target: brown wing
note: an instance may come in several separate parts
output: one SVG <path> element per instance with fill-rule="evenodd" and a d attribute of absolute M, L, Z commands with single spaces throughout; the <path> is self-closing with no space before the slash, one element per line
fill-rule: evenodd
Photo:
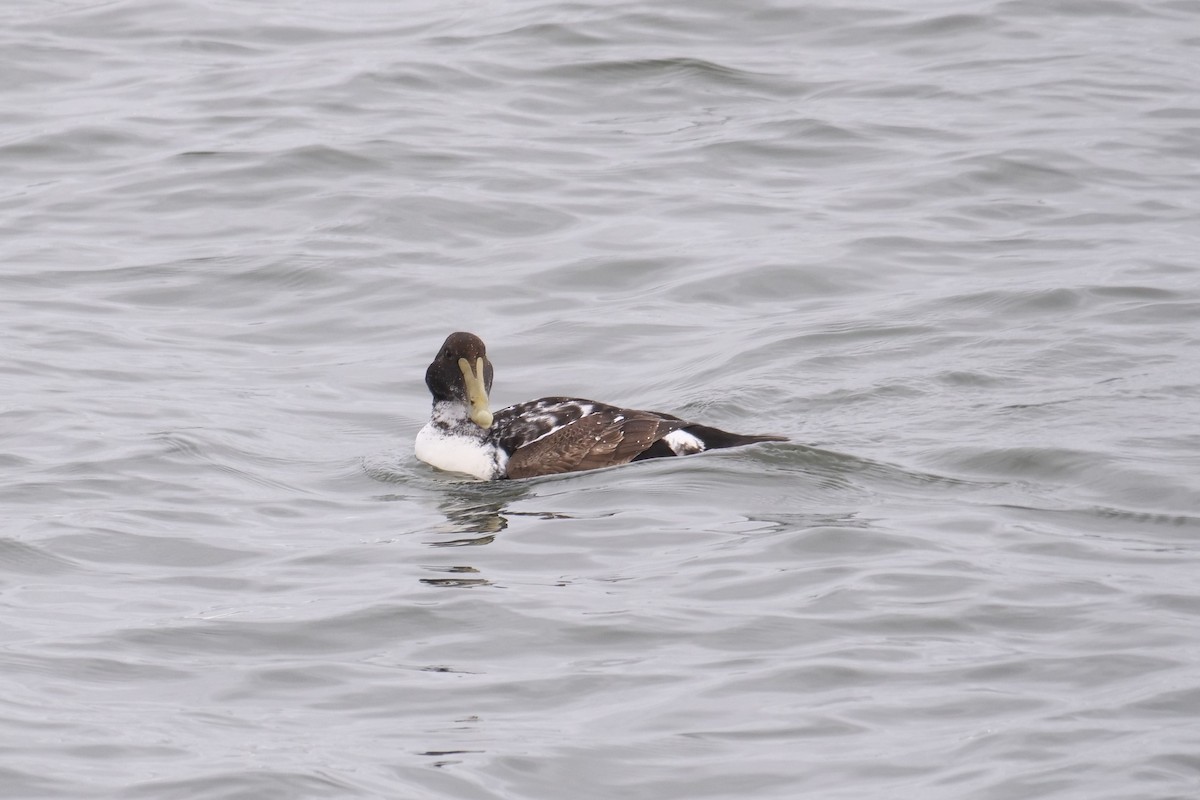
<path fill-rule="evenodd" d="M 662 437 L 688 424 L 680 420 L 663 418 L 646 412 L 624 411 L 617 413 L 605 411 L 588 415 L 514 452 L 508 461 L 506 473 L 508 478 L 523 478 L 600 468 L 628 463 Z"/>

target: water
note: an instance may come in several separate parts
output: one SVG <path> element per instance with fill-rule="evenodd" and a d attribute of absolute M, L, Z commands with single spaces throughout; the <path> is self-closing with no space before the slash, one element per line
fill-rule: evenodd
<path fill-rule="evenodd" d="M 678 3 L 88 2 L 27 0 L 0 9 L 0 510 L 0 797 L 157 798 L 1138 798 L 1194 798 L 1200 785 L 1200 557 L 1200 301 L 1196 2 L 925 2 L 905 11 L 867 4 Z M 459 328 L 484 335 L 497 368 L 497 403 L 565 393 L 678 413 L 738 431 L 788 434 L 791 443 L 511 484 L 468 483 L 415 462 L 411 442 L 429 410 L 422 371 L 446 334 Z"/>

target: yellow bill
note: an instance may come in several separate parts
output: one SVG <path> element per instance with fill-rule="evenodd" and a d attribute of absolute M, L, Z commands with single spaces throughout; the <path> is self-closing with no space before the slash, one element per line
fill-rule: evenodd
<path fill-rule="evenodd" d="M 486 429 L 490 427 L 493 421 L 493 416 L 488 407 L 488 398 L 484 370 L 484 359 L 481 357 L 476 359 L 474 371 L 466 358 L 458 358 L 458 365 L 463 375 L 468 399 L 470 406 L 469 418 L 482 428 Z"/>

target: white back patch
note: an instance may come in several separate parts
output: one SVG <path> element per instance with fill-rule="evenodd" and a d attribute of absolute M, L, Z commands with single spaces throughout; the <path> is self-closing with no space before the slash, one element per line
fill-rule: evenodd
<path fill-rule="evenodd" d="M 672 450 L 677 456 L 688 455 L 702 452 L 706 449 L 703 441 L 694 435 L 683 430 L 675 430 L 661 438 Z"/>

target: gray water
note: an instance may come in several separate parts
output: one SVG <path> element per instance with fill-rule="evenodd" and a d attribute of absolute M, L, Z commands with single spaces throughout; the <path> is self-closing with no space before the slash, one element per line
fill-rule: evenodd
<path fill-rule="evenodd" d="M 23 0 L 0 7 L 0 793 L 3 798 L 985 798 L 1193 798 L 1200 795 L 1200 83 L 1200 4 L 1193 0 L 922 2 L 905 9 L 856 2 L 460 3 Z M 498 405 L 562 393 L 672 412 L 742 432 L 788 434 L 792 442 L 539 480 L 481 485 L 415 462 L 411 441 L 429 412 L 422 371 L 448 332 L 462 328 L 485 337 L 495 366 Z"/>

